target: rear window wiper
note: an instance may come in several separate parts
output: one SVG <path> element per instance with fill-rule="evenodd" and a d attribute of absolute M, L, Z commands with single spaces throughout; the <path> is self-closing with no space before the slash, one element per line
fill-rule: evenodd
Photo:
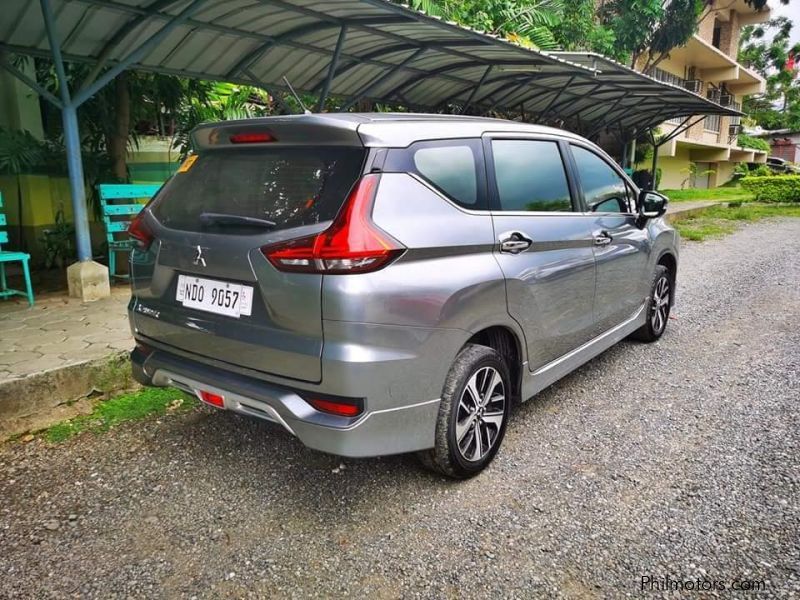
<path fill-rule="evenodd" d="M 202 225 L 207 226 L 246 226 L 266 228 L 274 228 L 278 224 L 269 220 L 240 215 L 209 212 L 200 213 L 199 219 Z"/>

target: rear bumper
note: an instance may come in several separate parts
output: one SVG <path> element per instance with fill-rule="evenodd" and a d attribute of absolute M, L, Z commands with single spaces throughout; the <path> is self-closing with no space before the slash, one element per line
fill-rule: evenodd
<path fill-rule="evenodd" d="M 146 354 L 137 348 L 130 354 L 134 378 L 144 385 L 176 387 L 198 397 L 201 389 L 224 397 L 225 409 L 278 423 L 308 447 L 328 453 L 350 457 L 367 457 L 411 452 L 432 447 L 439 404 L 438 398 L 396 407 L 369 409 L 369 400 L 366 413 L 355 418 L 338 417 L 317 411 L 302 398 L 304 391 L 268 382 L 201 363 L 161 350 Z"/>

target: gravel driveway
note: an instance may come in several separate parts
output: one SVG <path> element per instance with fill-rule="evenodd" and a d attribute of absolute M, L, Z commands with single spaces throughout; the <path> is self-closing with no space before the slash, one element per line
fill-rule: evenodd
<path fill-rule="evenodd" d="M 734 579 L 764 582 L 767 597 L 800 597 L 800 326 L 800 219 L 755 224 L 721 240 L 683 246 L 676 314 L 665 337 L 655 346 L 624 342 L 516 410 L 499 458 L 485 474 L 456 484 L 420 470 L 413 456 L 345 461 L 307 450 L 276 426 L 206 409 L 125 426 L 102 436 L 87 435 L 53 447 L 39 441 L 0 447 L 0 597 L 308 597 L 487 597 L 663 597 L 667 592 L 641 591 L 641 578 L 720 582 L 727 598 Z"/>

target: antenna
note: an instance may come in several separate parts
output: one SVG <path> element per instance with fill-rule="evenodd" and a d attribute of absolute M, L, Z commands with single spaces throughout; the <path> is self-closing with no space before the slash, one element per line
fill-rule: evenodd
<path fill-rule="evenodd" d="M 293 96 L 303 110 L 304 114 L 313 114 L 304 104 L 299 96 L 295 91 L 288 79 L 283 75 L 283 80 Z"/>

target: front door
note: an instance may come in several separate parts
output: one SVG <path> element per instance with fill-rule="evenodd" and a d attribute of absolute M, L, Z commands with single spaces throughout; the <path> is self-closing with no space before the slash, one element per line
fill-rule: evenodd
<path fill-rule="evenodd" d="M 650 283 L 650 278 L 646 272 L 650 248 L 647 229 L 639 226 L 636 211 L 635 194 L 632 187 L 609 161 L 590 148 L 575 144 L 570 144 L 579 187 L 591 217 L 591 234 L 594 239 L 597 278 L 594 309 L 597 334 L 604 332 L 634 315 L 642 305 Z"/>
<path fill-rule="evenodd" d="M 568 182 L 564 162 L 566 147 L 555 138 L 525 138 L 505 139 L 493 138 L 486 141 L 489 177 L 492 190 L 492 215 L 497 243 L 495 254 L 506 279 L 508 313 L 521 325 L 525 335 L 530 370 L 534 371 L 589 340 L 594 330 L 593 308 L 595 284 L 595 263 L 590 219 L 579 212 L 575 191 Z"/>

